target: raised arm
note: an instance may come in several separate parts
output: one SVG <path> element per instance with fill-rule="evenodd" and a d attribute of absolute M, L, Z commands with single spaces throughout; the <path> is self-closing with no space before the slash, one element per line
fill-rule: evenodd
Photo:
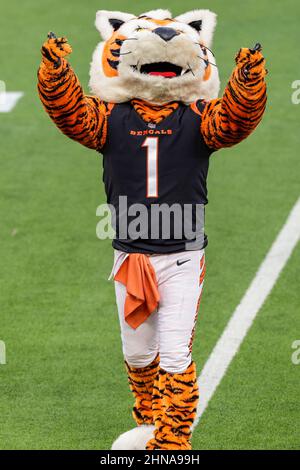
<path fill-rule="evenodd" d="M 215 150 L 225 147 L 229 147 L 238 143 L 250 135 L 262 119 L 266 104 L 266 88 L 265 79 L 266 71 L 264 58 L 261 53 L 261 47 L 258 43 L 254 49 L 242 48 L 236 56 L 236 66 L 226 87 L 223 97 L 208 102 L 203 111 L 201 128 L 204 139 L 207 145 L 211 148 Z"/>
<path fill-rule="evenodd" d="M 100 150 L 105 143 L 107 128 L 107 114 L 110 106 L 98 99 L 100 98 L 85 95 L 77 77 L 65 57 L 73 51 L 65 38 L 57 38 L 53 33 L 49 33 L 48 40 L 42 45 L 42 61 L 38 73 L 38 89 L 40 98 L 46 111 L 59 129 L 66 135 L 74 140 L 91 149 Z"/>

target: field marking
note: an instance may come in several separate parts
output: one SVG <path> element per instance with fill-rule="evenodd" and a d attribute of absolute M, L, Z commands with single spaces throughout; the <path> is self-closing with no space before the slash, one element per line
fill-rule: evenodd
<path fill-rule="evenodd" d="M 198 383 L 200 390 L 200 398 L 197 410 L 197 417 L 193 427 L 196 427 L 208 404 L 213 395 L 225 374 L 231 362 L 237 353 L 255 318 L 273 288 L 295 247 L 300 240 L 300 197 L 290 212 L 286 221 L 272 245 L 241 301 L 234 312 L 225 329 L 204 366 L 202 371 L 198 379 Z"/>
<path fill-rule="evenodd" d="M 6 363 L 6 346 L 4 341 L 2 340 L 0 340 L 0 365 L 5 365 Z"/>
<path fill-rule="evenodd" d="M 0 113 L 8 113 L 12 111 L 17 104 L 19 100 L 23 97 L 24 93 L 22 92 L 0 92 Z"/>

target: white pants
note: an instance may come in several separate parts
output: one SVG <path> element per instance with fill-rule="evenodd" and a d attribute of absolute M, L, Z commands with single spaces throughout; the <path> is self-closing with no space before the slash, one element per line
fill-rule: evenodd
<path fill-rule="evenodd" d="M 124 307 L 126 295 L 126 287 L 119 282 L 115 281 L 115 288 L 121 331 L 123 353 L 126 361 L 133 367 L 144 367 L 150 364 L 159 352 L 160 356 L 160 367 L 170 373 L 183 373 L 190 364 L 193 338 L 199 304 L 203 286 L 203 277 L 205 267 L 204 256 L 204 250 L 199 251 L 189 251 L 171 254 L 155 255 L 150 255 L 150 261 L 155 270 L 160 297 L 159 308 L 149 316 L 147 320 L 136 329 L 131 328 L 125 321 L 124 312 Z M 126 257 L 126 253 L 115 250 L 115 260 L 112 274 L 115 274 Z"/>

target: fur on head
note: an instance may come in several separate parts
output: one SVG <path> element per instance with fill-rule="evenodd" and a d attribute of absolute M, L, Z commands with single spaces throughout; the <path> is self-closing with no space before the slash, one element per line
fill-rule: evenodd
<path fill-rule="evenodd" d="M 138 16 L 122 12 L 101 10 L 96 13 L 96 26 L 104 41 L 98 44 L 93 55 L 90 72 L 90 87 L 93 94 L 108 102 L 119 103 L 138 98 L 156 104 L 161 104 L 173 101 L 181 101 L 188 104 L 198 99 L 205 99 L 209 100 L 217 97 L 220 85 L 218 71 L 214 57 L 210 50 L 216 22 L 216 14 L 208 10 L 194 10 L 173 18 L 170 12 L 166 10 L 153 10 Z"/>

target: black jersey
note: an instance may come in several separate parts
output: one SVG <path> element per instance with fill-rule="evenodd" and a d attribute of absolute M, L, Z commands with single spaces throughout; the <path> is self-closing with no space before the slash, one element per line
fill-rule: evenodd
<path fill-rule="evenodd" d="M 196 229 L 197 205 L 207 205 L 207 177 L 211 150 L 206 145 L 200 131 L 201 117 L 189 106 L 182 104 L 158 124 L 144 122 L 131 103 L 116 104 L 108 118 L 108 132 L 106 142 L 103 149 L 103 179 L 107 196 L 107 201 L 115 210 L 115 224 L 116 236 L 113 242 L 113 247 L 126 252 L 157 253 L 169 253 L 187 250 L 187 238 L 183 230 L 180 235 L 177 229 L 178 221 L 172 220 L 174 212 L 170 211 L 170 223 L 169 234 L 162 233 L 161 226 L 167 217 L 163 211 L 160 219 L 154 218 L 152 210 L 162 207 L 188 207 L 191 227 Z M 206 237 L 198 238 L 195 234 L 193 249 L 202 249 L 206 243 Z M 127 229 L 131 222 L 138 232 L 133 235 L 130 229 L 124 232 L 124 223 Z M 144 208 L 148 214 L 145 221 L 145 210 L 142 217 L 137 218 L 138 208 Z M 203 106 L 199 100 L 197 107 L 200 111 Z M 182 222 L 184 217 L 182 210 Z M 159 219 L 159 227 L 156 226 Z"/>

